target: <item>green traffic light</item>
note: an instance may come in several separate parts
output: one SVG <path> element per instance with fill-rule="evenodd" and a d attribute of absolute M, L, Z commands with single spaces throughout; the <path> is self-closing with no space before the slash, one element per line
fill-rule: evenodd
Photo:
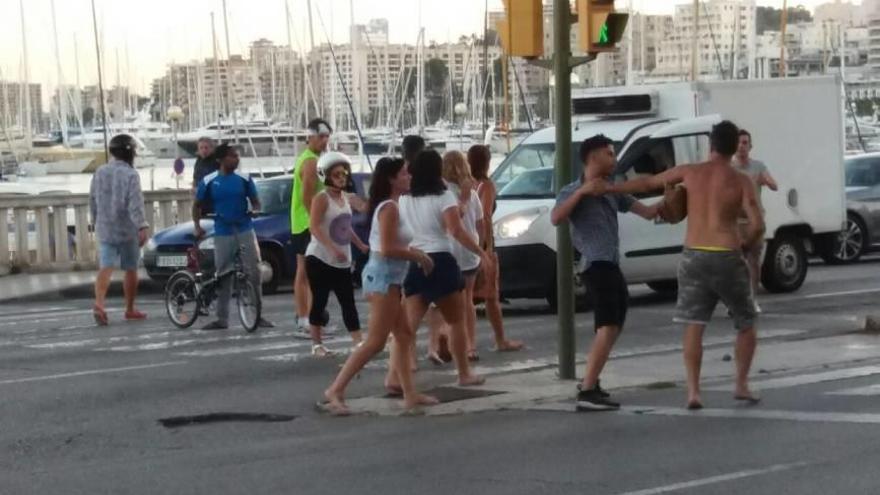
<path fill-rule="evenodd" d="M 599 34 L 598 44 L 602 45 L 606 45 L 610 42 L 609 31 L 609 27 L 607 22 L 601 26 Z"/>

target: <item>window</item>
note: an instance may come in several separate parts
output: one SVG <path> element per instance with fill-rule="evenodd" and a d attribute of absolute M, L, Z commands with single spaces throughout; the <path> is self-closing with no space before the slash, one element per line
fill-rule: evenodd
<path fill-rule="evenodd" d="M 543 143 L 539 144 L 520 145 L 510 154 L 492 175 L 492 179 L 496 184 L 499 191 L 498 198 L 514 198 L 518 197 L 537 198 L 550 198 L 555 197 L 554 165 L 555 161 L 555 143 Z M 572 165 L 573 175 L 572 180 L 580 174 L 582 166 L 579 162 L 578 153 L 580 143 L 572 143 Z M 619 147 L 619 143 L 614 146 Z"/>
<path fill-rule="evenodd" d="M 846 160 L 845 165 L 846 187 L 874 187 L 880 184 L 880 159 L 876 158 L 855 158 Z"/>

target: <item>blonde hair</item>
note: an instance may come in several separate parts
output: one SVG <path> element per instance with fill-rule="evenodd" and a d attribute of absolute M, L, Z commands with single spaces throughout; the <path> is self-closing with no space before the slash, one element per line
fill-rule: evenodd
<path fill-rule="evenodd" d="M 455 150 L 445 152 L 442 158 L 443 165 L 442 170 L 442 175 L 445 180 L 456 185 L 461 185 L 462 182 L 468 179 L 473 179 L 472 175 L 465 156 L 462 152 Z"/>

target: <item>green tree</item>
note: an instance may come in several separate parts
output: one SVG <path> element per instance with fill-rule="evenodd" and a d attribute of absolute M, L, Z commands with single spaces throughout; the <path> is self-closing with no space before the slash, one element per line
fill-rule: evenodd
<path fill-rule="evenodd" d="M 771 7 L 766 7 L 758 6 L 756 10 L 756 18 L 757 34 L 762 34 L 766 31 L 779 31 L 781 25 L 782 9 L 778 9 Z M 812 22 L 813 18 L 811 13 L 804 6 L 800 5 L 795 7 L 788 7 L 787 24 L 795 24 L 801 22 Z"/>

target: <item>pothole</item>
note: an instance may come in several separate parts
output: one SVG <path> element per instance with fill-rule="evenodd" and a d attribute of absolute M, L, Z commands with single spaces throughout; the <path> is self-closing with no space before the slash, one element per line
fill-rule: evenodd
<path fill-rule="evenodd" d="M 167 428 L 173 428 L 206 424 L 228 422 L 264 422 L 268 423 L 283 422 L 288 422 L 294 420 L 298 416 L 266 413 L 240 413 L 218 412 L 198 415 L 182 416 L 164 418 L 157 420 L 161 425 Z"/>

